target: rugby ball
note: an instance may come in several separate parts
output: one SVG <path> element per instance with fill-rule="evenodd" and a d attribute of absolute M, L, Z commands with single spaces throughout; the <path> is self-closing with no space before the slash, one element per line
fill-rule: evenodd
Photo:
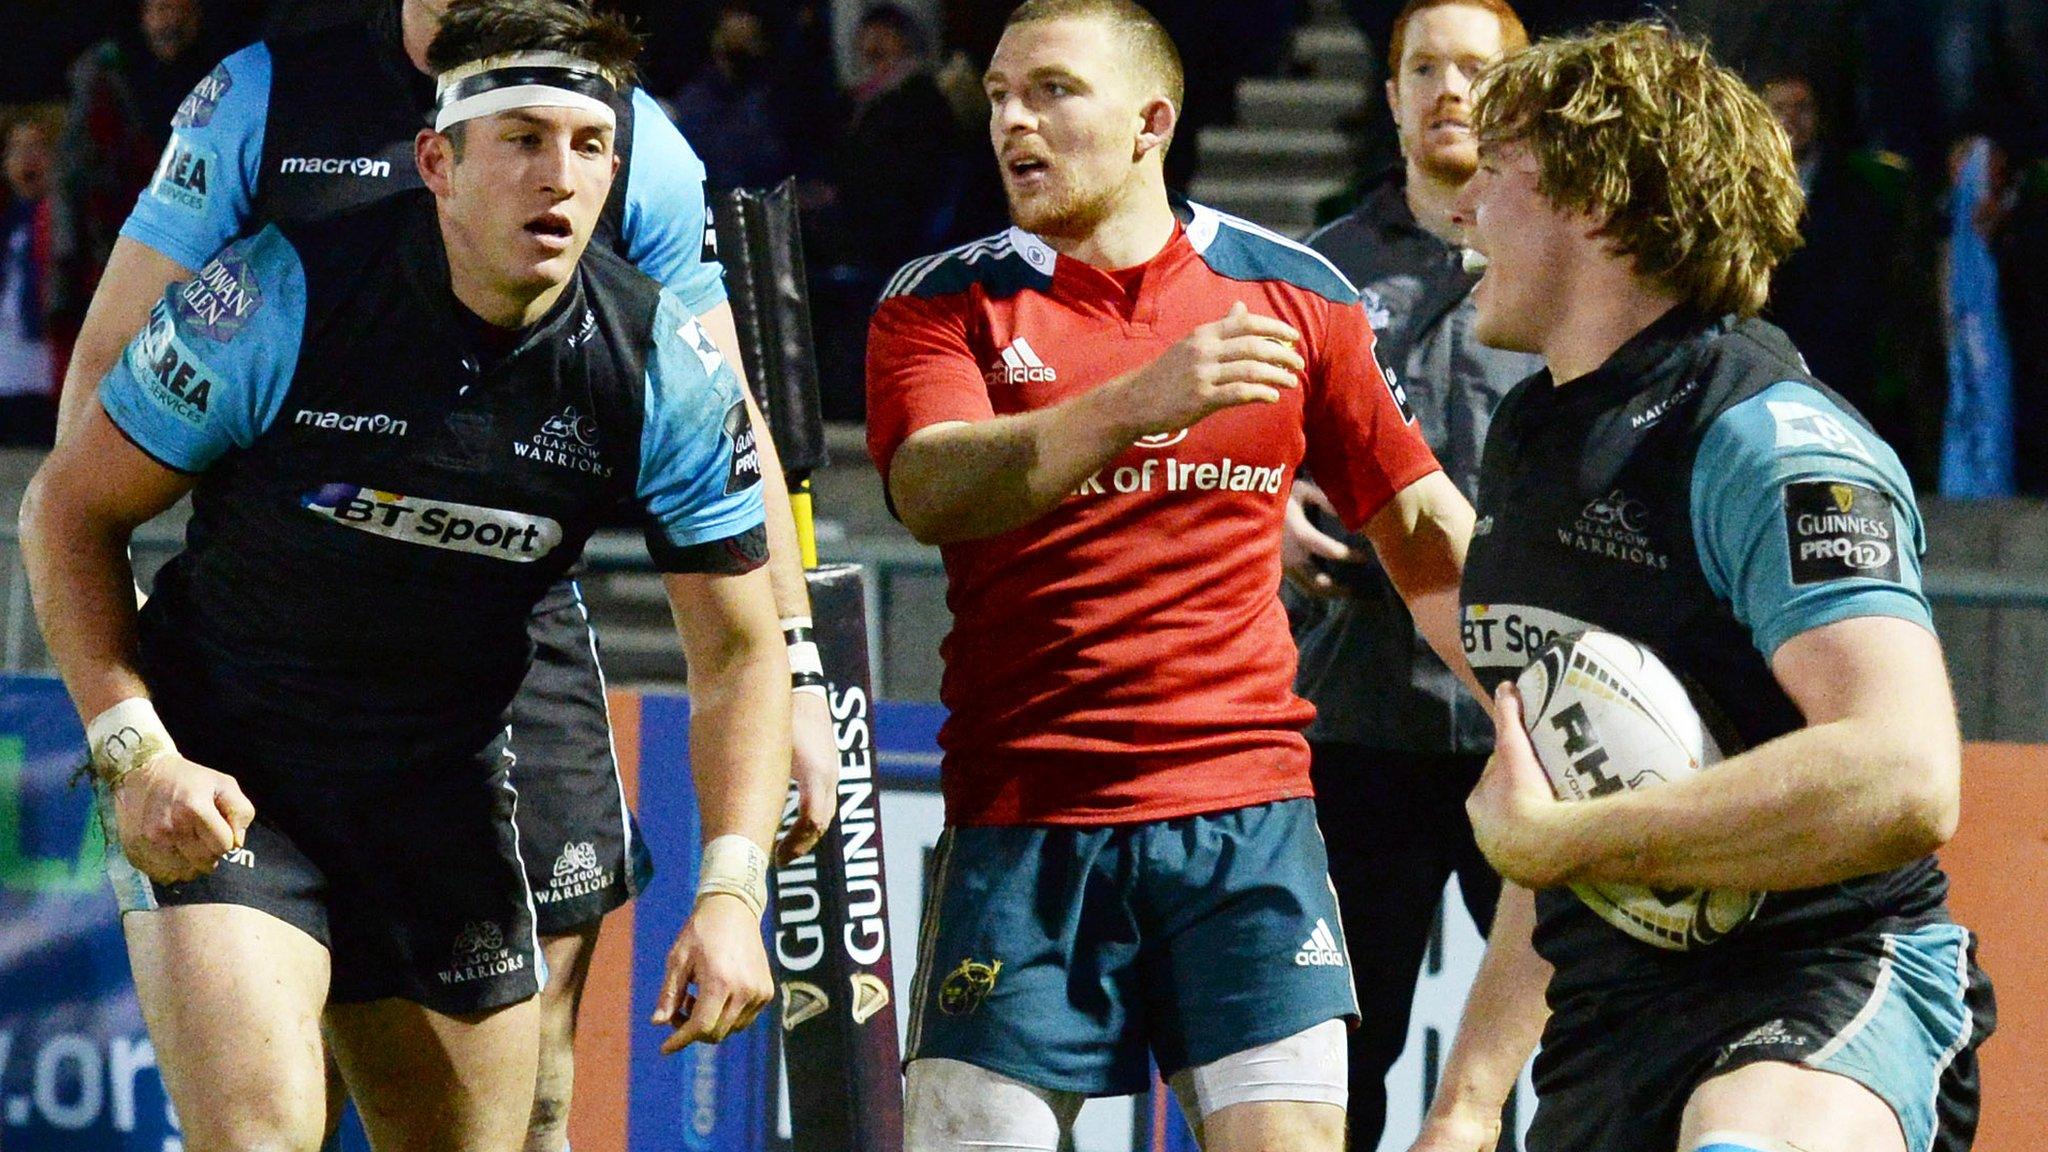
<path fill-rule="evenodd" d="M 1559 637 L 1545 646 L 1516 680 L 1523 702 L 1523 723 L 1556 797 L 1567 802 L 1584 801 L 1620 792 L 1661 786 L 1703 771 L 1721 760 L 1721 751 L 1679 679 L 1645 646 L 1613 633 L 1591 630 Z M 1616 883 L 1574 884 L 1571 889 L 1596 914 L 1633 938 L 1659 948 L 1681 951 L 1714 943 L 1748 923 L 1762 906 L 1762 893 L 1714 889 L 1668 889 Z"/>

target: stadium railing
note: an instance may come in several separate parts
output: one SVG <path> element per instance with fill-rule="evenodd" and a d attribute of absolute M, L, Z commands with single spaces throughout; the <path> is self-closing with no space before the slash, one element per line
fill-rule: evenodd
<path fill-rule="evenodd" d="M 1928 570 L 1923 582 L 1944 633 L 1966 733 L 1973 739 L 2048 742 L 2048 703 L 2043 702 L 2034 638 L 2048 634 L 2048 576 L 1987 569 L 1946 567 Z M 892 694 L 887 672 L 931 663 L 927 653 L 897 653 L 896 645 L 935 648 L 944 622 L 918 621 L 917 627 L 891 628 L 889 622 L 912 605 L 906 582 L 917 581 L 927 587 L 944 574 L 937 551 L 902 539 L 851 537 L 819 544 L 825 562 L 859 564 L 867 596 L 866 628 L 878 697 Z M 0 525 L 0 581 L 4 581 L 4 620 L 0 620 L 0 672 L 50 671 L 49 659 L 37 630 L 13 524 Z M 585 554 L 591 576 L 654 571 L 637 534 L 606 531 L 592 540 Z M 131 550 L 137 571 L 145 580 L 182 545 L 182 532 L 146 528 L 135 536 Z M 929 616 L 929 603 L 916 607 Z"/>

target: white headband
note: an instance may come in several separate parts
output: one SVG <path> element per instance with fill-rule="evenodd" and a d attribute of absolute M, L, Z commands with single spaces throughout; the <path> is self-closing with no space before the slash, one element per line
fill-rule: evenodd
<path fill-rule="evenodd" d="M 608 127 L 616 127 L 616 115 L 609 101 L 616 89 L 595 63 L 561 52 L 538 51 L 502 55 L 468 63 L 440 75 L 436 85 L 435 132 L 445 132 L 452 125 L 522 107 L 563 107 L 580 109 L 602 117 Z"/>

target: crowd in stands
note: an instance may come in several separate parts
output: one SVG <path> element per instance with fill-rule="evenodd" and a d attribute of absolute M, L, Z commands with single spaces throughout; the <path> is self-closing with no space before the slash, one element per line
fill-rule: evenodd
<path fill-rule="evenodd" d="M 1987 189 L 1967 215 L 1995 257 L 2004 337 L 2009 343 L 2017 490 L 2048 493 L 2048 0 L 1665 0 L 1659 10 L 1751 78 L 1787 129 L 1809 198 L 1805 248 L 1779 273 L 1769 313 L 1803 348 L 1815 372 L 1865 412 L 1926 486 L 1936 481 L 1950 387 L 1947 250 L 1955 215 L 1946 192 L 1976 142 L 1990 155 Z M 834 45 L 831 0 L 722 0 L 716 3 L 664 4 L 622 2 L 650 35 L 645 78 L 705 162 L 711 191 L 798 181 L 827 416 L 859 421 L 866 316 L 884 282 L 907 259 L 998 230 L 1006 223 L 978 81 L 1009 5 L 996 0 L 863 5 L 844 69 Z M 103 7 L 101 28 L 62 24 L 41 39 L 104 33 L 87 47 L 29 41 L 27 49 L 77 53 L 37 91 L 0 91 L 5 150 L 0 202 L 0 444 L 46 443 L 67 349 L 128 206 L 151 176 L 179 99 L 225 52 L 255 36 L 346 16 L 349 5 L 387 0 L 147 0 Z M 1188 69 L 1186 104 L 1168 179 L 1184 189 L 1201 164 L 1200 128 L 1233 122 L 1240 79 L 1289 73 L 1291 32 L 1309 15 L 1311 0 L 1158 0 L 1150 5 L 1178 40 Z M 1523 0 L 1517 5 L 1535 36 L 1643 13 L 1641 0 Z M 1378 75 L 1363 76 L 1367 112 L 1342 126 L 1356 135 L 1361 189 L 1396 159 Z M 1341 0 L 1372 46 L 1381 45 L 1401 0 Z M 1350 207 L 1340 196 L 1321 206 L 1326 219 Z"/>
<path fill-rule="evenodd" d="M 184 97 L 212 66 L 218 55 L 201 35 L 203 16 L 200 0 L 143 0 L 132 21 L 86 49 L 66 68 L 67 101 L 59 118 L 32 111 L 5 118 L 4 187 L 0 193 L 5 262 L 0 262 L 0 445 L 47 444 L 54 428 L 55 391 L 98 277 L 135 197 L 148 181 L 169 138 L 171 118 Z"/>

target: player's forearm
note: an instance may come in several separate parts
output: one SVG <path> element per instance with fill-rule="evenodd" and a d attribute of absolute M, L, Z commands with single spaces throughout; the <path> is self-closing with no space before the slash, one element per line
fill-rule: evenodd
<path fill-rule="evenodd" d="M 996 536 L 1045 516 L 1132 443 L 1138 435 L 1117 409 L 1117 380 L 1053 407 L 976 422 L 935 426 L 921 431 L 905 442 L 892 461 L 887 482 L 898 513 L 915 538 L 932 545 Z"/>
<path fill-rule="evenodd" d="M 1458 591 L 1475 517 L 1470 505 L 1445 474 L 1437 472 L 1413 482 L 1368 523 L 1365 530 L 1385 571 L 1404 601 L 1424 638 L 1489 712 L 1491 704 L 1472 671 L 1464 653 Z"/>
<path fill-rule="evenodd" d="M 772 613 L 764 571 L 741 576 L 711 579 L 754 583 L 752 594 L 713 608 L 713 622 L 705 622 L 702 598 L 677 591 L 671 576 L 671 596 L 689 665 L 693 779 L 697 789 L 702 837 L 707 842 L 721 835 L 741 835 L 766 848 L 780 817 L 790 775 L 790 671 L 784 642 Z"/>
<path fill-rule="evenodd" d="M 46 465 L 26 489 L 19 515 L 21 549 L 40 629 L 82 719 L 88 722 L 122 699 L 149 695 L 137 667 L 136 598 L 127 545 L 134 526 L 94 515 L 88 504 Z"/>
<path fill-rule="evenodd" d="M 791 497 L 779 457 L 765 420 L 748 394 L 746 403 L 755 428 L 762 466 L 765 522 L 769 548 L 768 572 L 778 616 L 782 618 L 805 617 L 811 614 L 807 583 Z"/>
<path fill-rule="evenodd" d="M 698 793 L 700 824 L 705 843 L 721 835 L 741 835 L 766 849 L 772 841 L 788 788 L 791 759 L 789 732 L 791 703 L 787 662 L 755 658 L 720 675 L 705 676 L 693 667 L 690 679 L 693 780 Z"/>
<path fill-rule="evenodd" d="M 1549 1013 L 1544 998 L 1552 967 L 1535 952 L 1532 939 L 1536 916 L 1533 892 L 1512 883 L 1504 884 L 1483 960 L 1470 992 L 1430 1112 L 1431 1117 L 1490 1121 L 1497 1118 L 1521 1071 L 1537 1045 Z"/>
<path fill-rule="evenodd" d="M 1830 884 L 1905 864 L 1938 848 L 1954 830 L 1958 746 L 1927 729 L 1919 716 L 1854 717 L 1798 730 L 1677 783 L 1560 807 L 1556 844 L 1561 859 L 1574 862 L 1561 873 L 1562 881 L 1620 881 L 1656 886 L 1782 890 Z"/>

